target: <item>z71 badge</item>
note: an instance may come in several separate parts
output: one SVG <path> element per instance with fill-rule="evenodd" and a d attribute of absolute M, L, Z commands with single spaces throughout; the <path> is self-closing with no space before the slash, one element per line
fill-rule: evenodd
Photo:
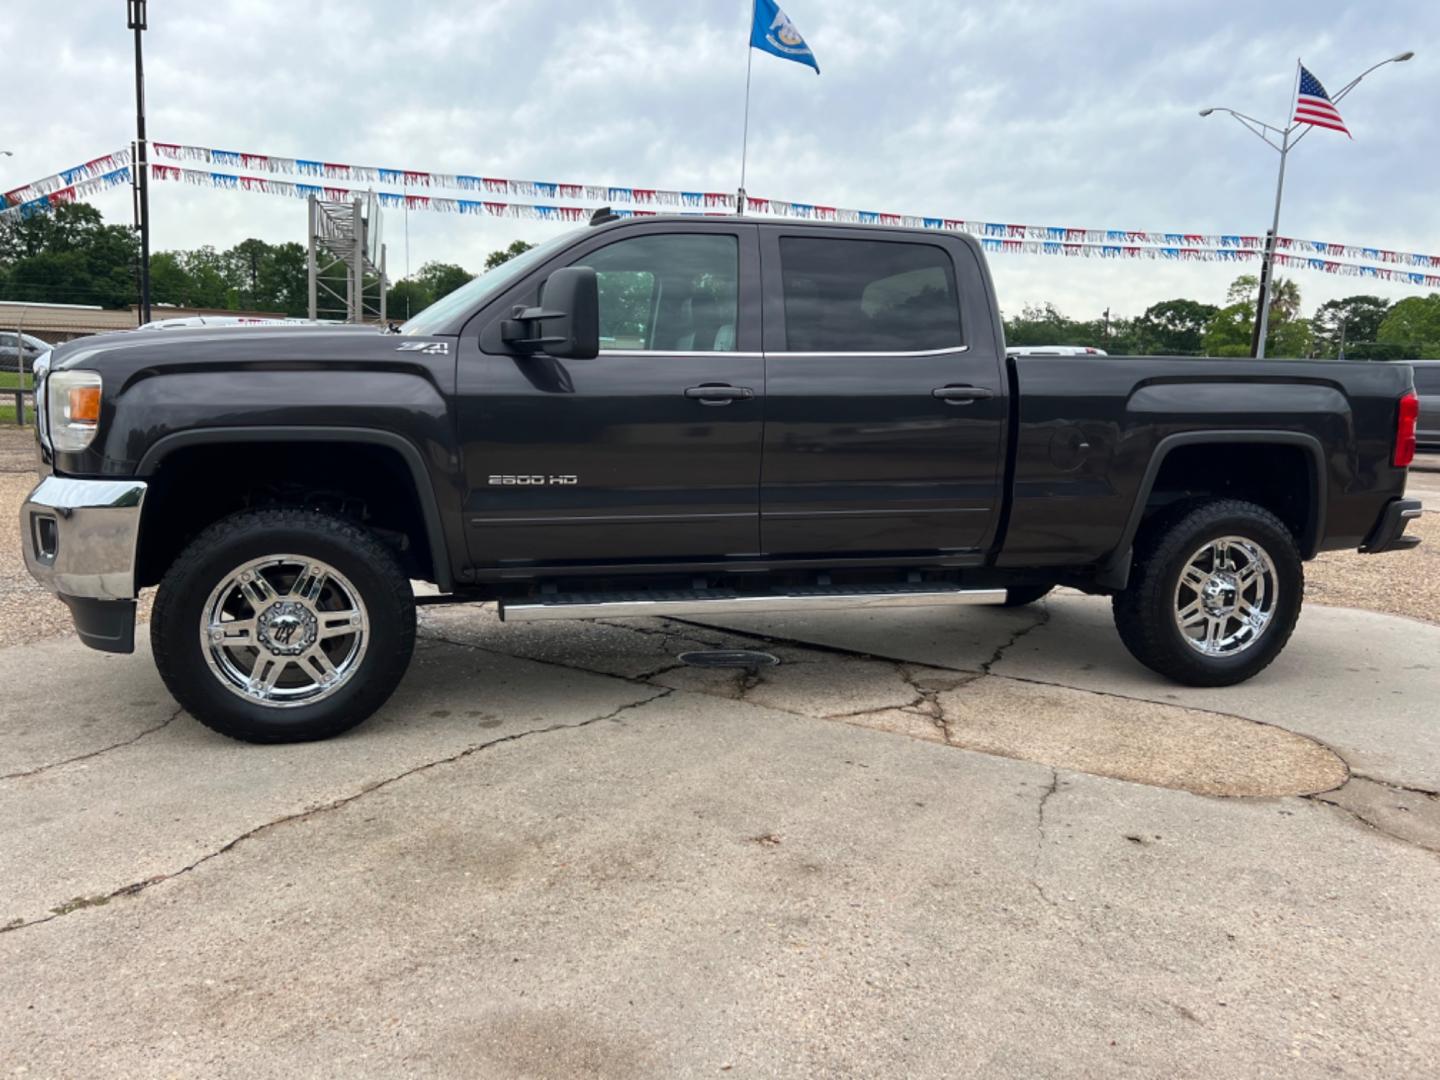
<path fill-rule="evenodd" d="M 412 342 L 405 342 L 397 346 L 397 351 L 412 352 L 434 355 L 448 355 L 450 345 L 446 342 L 431 342 L 416 341 Z"/>
<path fill-rule="evenodd" d="M 578 484 L 578 475 L 514 475 L 489 475 L 488 484 L 494 486 L 572 486 Z"/>

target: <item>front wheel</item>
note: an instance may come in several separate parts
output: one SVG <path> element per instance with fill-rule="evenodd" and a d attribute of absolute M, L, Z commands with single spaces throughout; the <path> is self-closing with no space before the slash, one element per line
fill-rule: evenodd
<path fill-rule="evenodd" d="M 329 738 L 361 723 L 389 697 L 407 668 L 415 639 L 415 607 L 411 587 L 392 553 L 372 535 L 350 522 L 305 509 L 244 511 L 210 526 L 188 546 L 162 579 L 152 614 L 151 639 L 157 667 L 168 689 L 187 712 L 217 732 L 248 742 L 279 743 Z"/>
<path fill-rule="evenodd" d="M 1192 686 L 1229 686 L 1249 679 L 1269 665 L 1283 649 L 1294 628 L 1302 605 L 1304 582 L 1302 562 L 1292 534 L 1280 520 L 1259 505 L 1237 500 L 1216 500 L 1161 519 L 1147 528 L 1138 541 L 1129 588 L 1113 598 L 1113 616 L 1123 643 L 1140 662 L 1175 681 Z"/>

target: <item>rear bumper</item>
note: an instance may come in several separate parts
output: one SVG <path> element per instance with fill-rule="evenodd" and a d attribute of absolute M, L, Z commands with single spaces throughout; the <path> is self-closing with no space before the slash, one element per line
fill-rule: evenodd
<path fill-rule="evenodd" d="M 90 647 L 112 652 L 133 652 L 136 585 L 135 573 L 141 512 L 147 486 L 142 480 L 90 480 L 50 476 L 43 478 L 21 508 L 19 523 L 24 560 L 33 577 L 70 607 L 79 637 Z"/>
<path fill-rule="evenodd" d="M 1409 522 L 1422 514 L 1422 503 L 1417 499 L 1396 498 L 1390 501 L 1383 510 L 1376 524 L 1360 549 L 1362 553 L 1371 554 L 1410 549 L 1420 544 L 1420 537 L 1404 535 Z"/>

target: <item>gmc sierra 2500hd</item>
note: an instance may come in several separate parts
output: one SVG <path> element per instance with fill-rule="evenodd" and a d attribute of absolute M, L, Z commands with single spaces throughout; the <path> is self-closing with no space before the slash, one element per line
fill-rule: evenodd
<path fill-rule="evenodd" d="M 389 697 L 405 671 L 415 639 L 414 579 L 435 583 L 443 601 L 495 601 L 507 620 L 1035 601 L 1058 583 L 1111 597 L 1120 637 L 1141 663 L 1181 683 L 1222 686 L 1253 677 L 1285 647 L 1302 605 L 1303 561 L 1332 548 L 1379 553 L 1419 542 L 1403 533 L 1420 504 L 1404 497 L 1418 405 L 1407 365 L 1134 357 L 1007 356 L 998 306 L 979 243 L 958 233 L 731 218 L 656 217 L 599 219 L 502 264 L 390 332 L 364 327 L 223 328 L 105 335 L 60 346 L 38 368 L 40 482 L 21 511 L 22 545 L 30 571 L 70 606 L 80 638 L 96 649 L 132 652 L 137 590 L 158 584 L 150 631 L 156 665 L 178 702 L 203 723 L 238 739 L 273 742 L 323 738 L 355 726 Z"/>

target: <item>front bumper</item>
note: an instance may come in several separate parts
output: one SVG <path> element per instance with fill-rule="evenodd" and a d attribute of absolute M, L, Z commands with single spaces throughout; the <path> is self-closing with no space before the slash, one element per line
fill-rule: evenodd
<path fill-rule="evenodd" d="M 1409 521 L 1419 518 L 1422 512 L 1422 503 L 1417 499 L 1395 498 L 1387 504 L 1360 551 L 1367 554 L 1375 554 L 1389 551 L 1406 550 L 1417 546 L 1421 541 L 1420 537 L 1404 535 Z"/>
<path fill-rule="evenodd" d="M 104 651 L 133 652 L 135 577 L 141 512 L 148 485 L 139 480 L 91 480 L 50 476 L 43 478 L 20 509 L 21 542 L 26 565 L 33 577 L 70 606 L 78 632 L 87 645 Z"/>

